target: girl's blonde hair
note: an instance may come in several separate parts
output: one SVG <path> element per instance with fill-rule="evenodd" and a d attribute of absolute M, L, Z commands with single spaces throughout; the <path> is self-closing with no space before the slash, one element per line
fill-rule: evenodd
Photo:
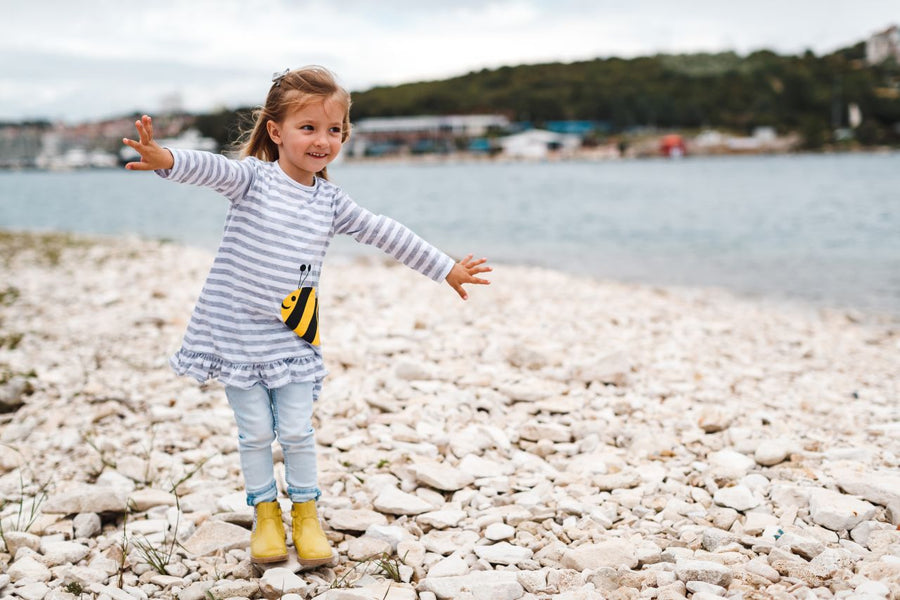
<path fill-rule="evenodd" d="M 291 110 L 305 106 L 314 101 L 332 99 L 344 106 L 344 115 L 342 121 L 342 143 L 348 139 L 350 132 L 349 114 L 351 103 L 350 94 L 336 82 L 334 75 L 324 67 L 316 66 L 308 66 L 299 69 L 291 70 L 281 76 L 277 76 L 269 91 L 264 105 L 253 112 L 253 128 L 239 139 L 240 154 L 242 158 L 252 156 L 264 161 L 277 161 L 279 157 L 278 147 L 271 139 L 266 127 L 269 120 L 280 124 Z M 315 175 L 327 180 L 327 169 L 323 169 Z"/>

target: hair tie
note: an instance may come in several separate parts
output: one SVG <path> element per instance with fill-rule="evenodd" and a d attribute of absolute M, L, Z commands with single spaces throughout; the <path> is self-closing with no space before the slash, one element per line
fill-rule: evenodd
<path fill-rule="evenodd" d="M 275 87 L 279 87 L 282 80 L 290 71 L 290 68 L 286 68 L 283 72 L 277 72 L 273 73 L 272 78 Z"/>

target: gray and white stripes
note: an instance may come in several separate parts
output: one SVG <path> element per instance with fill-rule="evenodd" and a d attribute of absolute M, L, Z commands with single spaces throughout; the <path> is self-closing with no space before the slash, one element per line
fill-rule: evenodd
<path fill-rule="evenodd" d="M 410 267 L 436 281 L 443 280 L 453 265 L 452 259 L 391 218 L 374 214 L 359 206 L 338 187 L 317 177 L 313 186 L 305 186 L 289 178 L 276 163 L 249 158 L 237 161 L 212 153 L 173 149 L 174 168 L 156 173 L 174 181 L 205 186 L 217 190 L 230 199 L 222 241 L 187 328 L 182 347 L 169 361 L 177 373 L 204 381 L 213 377 L 228 385 L 246 389 L 259 382 L 272 389 L 293 382 L 316 381 L 316 394 L 326 373 L 319 351 L 288 329 L 280 319 L 281 300 L 299 285 L 301 264 L 309 271 L 303 285 L 317 287 L 326 251 L 334 234 L 349 234 L 361 243 L 374 245 Z M 327 345 L 327 329 L 321 342 Z M 320 308 L 327 315 L 327 304 Z"/>

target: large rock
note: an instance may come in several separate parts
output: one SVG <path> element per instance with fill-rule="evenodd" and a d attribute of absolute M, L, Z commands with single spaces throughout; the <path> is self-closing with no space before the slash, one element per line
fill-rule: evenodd
<path fill-rule="evenodd" d="M 548 366 L 554 362 L 554 355 L 545 348 L 540 346 L 534 345 L 516 344 L 507 350 L 507 360 L 513 367 L 535 370 Z"/>
<path fill-rule="evenodd" d="M 426 578 L 421 582 L 421 588 L 434 594 L 440 599 L 456 599 L 461 597 L 466 593 L 476 600 L 516 600 L 524 595 L 524 589 L 519 583 L 515 572 L 509 571 L 481 571 L 467 574 L 462 576 Z"/>
<path fill-rule="evenodd" d="M 455 552 L 471 552 L 477 543 L 480 541 L 481 537 L 477 532 L 465 530 L 461 531 L 457 530 L 448 530 L 444 531 L 434 530 L 420 538 L 421 542 L 428 551 L 445 556 L 449 555 Z M 401 551 L 398 546 L 398 553 Z"/>
<path fill-rule="evenodd" d="M 720 548 L 736 541 L 737 537 L 733 533 L 714 527 L 709 527 L 703 530 L 702 543 L 702 548 L 710 552 L 715 552 Z"/>
<path fill-rule="evenodd" d="M 729 449 L 725 449 L 710 454 L 707 459 L 711 467 L 716 471 L 725 475 L 731 476 L 736 478 L 743 477 L 748 471 L 756 466 L 755 460 L 739 452 Z"/>
<path fill-rule="evenodd" d="M 786 440 L 780 440 L 776 439 L 763 441 L 757 448 L 754 454 L 754 459 L 759 465 L 766 466 L 772 466 L 780 463 L 786 460 L 795 449 L 796 443 Z"/>
<path fill-rule="evenodd" d="M 817 524 L 837 532 L 851 529 L 860 523 L 872 519 L 875 513 L 875 508 L 872 504 L 844 494 L 824 489 L 815 489 L 810 492 L 809 498 L 810 504 L 810 518 Z"/>
<path fill-rule="evenodd" d="M 179 592 L 177 596 L 178 600 L 208 600 L 209 598 L 208 592 L 216 582 L 211 580 L 202 580 L 190 584 Z"/>
<path fill-rule="evenodd" d="M 715 503 L 738 511 L 745 511 L 759 506 L 760 501 L 747 486 L 741 484 L 734 486 L 717 489 L 713 497 Z"/>
<path fill-rule="evenodd" d="M 50 588 L 42 582 L 30 582 L 16 588 L 16 597 L 22 600 L 44 600 L 50 591 Z"/>
<path fill-rule="evenodd" d="M 833 471 L 832 475 L 837 485 L 847 493 L 860 497 L 870 502 L 891 508 L 891 517 L 894 525 L 900 525 L 900 475 L 895 471 L 874 471 L 868 472 L 845 468 Z"/>
<path fill-rule="evenodd" d="M 83 513 L 76 516 L 73 521 L 74 538 L 91 538 L 102 532 L 102 522 L 99 516 L 95 513 Z"/>
<path fill-rule="evenodd" d="M 238 597 L 251 598 L 260 592 L 260 585 L 258 581 L 236 580 L 232 581 L 224 580 L 215 583 L 209 590 L 209 594 L 205 598 L 231 598 Z"/>
<path fill-rule="evenodd" d="M 433 461 L 428 461 L 412 465 L 410 469 L 419 483 L 444 491 L 457 491 L 467 486 L 473 482 L 474 478 L 473 476 L 462 471 L 447 464 Z"/>
<path fill-rule="evenodd" d="M 138 490 L 132 491 L 129 496 L 129 503 L 133 506 L 135 511 L 141 512 L 146 511 L 156 506 L 175 506 L 177 500 L 174 494 L 166 491 L 152 488 L 146 488 Z"/>
<path fill-rule="evenodd" d="M 176 585 L 180 586 L 184 584 L 184 578 L 169 575 L 159 574 L 154 574 L 149 579 L 149 583 L 165 589 Z"/>
<path fill-rule="evenodd" d="M 585 383 L 596 382 L 621 386 L 627 383 L 628 375 L 631 369 L 630 361 L 627 355 L 621 352 L 615 352 L 607 355 L 586 360 L 579 360 L 571 364 L 569 378 Z"/>
<path fill-rule="evenodd" d="M 716 408 L 705 408 L 702 412 L 697 422 L 698 426 L 706 433 L 715 433 L 727 429 L 733 420 L 733 416 L 729 413 Z"/>
<path fill-rule="evenodd" d="M 29 379 L 19 375 L 15 375 L 0 383 L 0 414 L 6 413 L 15 412 L 25 403 L 25 398 L 34 393 L 34 388 Z"/>
<path fill-rule="evenodd" d="M 492 564 L 515 565 L 521 562 L 531 559 L 534 553 L 530 549 L 512 545 L 507 542 L 501 542 L 496 544 L 483 546 L 476 546 L 474 550 L 476 555 Z"/>
<path fill-rule="evenodd" d="M 69 566 L 61 569 L 60 572 L 65 583 L 76 583 L 80 585 L 85 589 L 95 584 L 105 584 L 110 576 L 105 571 L 89 567 L 81 566 Z"/>
<path fill-rule="evenodd" d="M 695 560 L 681 560 L 676 563 L 675 573 L 678 579 L 686 583 L 692 581 L 698 581 L 715 585 L 727 588 L 731 582 L 732 578 L 732 574 L 731 569 L 719 563 L 709 561 Z"/>
<path fill-rule="evenodd" d="M 496 390 L 514 402 L 537 402 L 555 396 L 562 395 L 567 391 L 567 387 L 564 383 L 551 381 L 545 379 L 533 378 L 525 378 L 512 383 L 496 384 Z"/>
<path fill-rule="evenodd" d="M 425 526 L 438 529 L 444 529 L 450 527 L 456 527 L 461 521 L 467 517 L 467 513 L 462 510 L 447 509 L 447 510 L 434 511 L 421 514 L 416 518 L 416 522 Z"/>
<path fill-rule="evenodd" d="M 534 441 L 548 440 L 551 442 L 569 442 L 572 438 L 571 428 L 557 423 L 528 422 L 521 425 L 518 430 L 520 438 L 525 440 Z"/>
<path fill-rule="evenodd" d="M 1 474 L 19 467 L 25 462 L 25 459 L 21 452 L 5 444 L 0 444 L 0 474 Z"/>
<path fill-rule="evenodd" d="M 186 550 L 193 555 L 202 556 L 210 555 L 220 551 L 225 552 L 234 549 L 245 549 L 249 547 L 250 539 L 250 531 L 242 527 L 219 521 L 205 521 L 183 545 Z"/>
<path fill-rule="evenodd" d="M 16 560 L 9 568 L 7 572 L 12 582 L 16 582 L 22 580 L 27 580 L 37 582 L 49 582 L 52 577 L 50 569 L 45 565 L 33 557 L 29 555 Z"/>
<path fill-rule="evenodd" d="M 28 548 L 38 553 L 42 543 L 40 537 L 27 532 L 15 531 L 9 531 L 4 533 L 4 539 L 8 553 L 15 558 L 17 551 L 21 548 Z"/>
<path fill-rule="evenodd" d="M 391 582 L 387 583 L 379 581 L 361 587 L 353 588 L 333 588 L 320 595 L 316 596 L 313 600 L 417 600 L 416 591 L 407 585 Z M 303 600 L 299 595 L 286 595 L 282 600 Z"/>
<path fill-rule="evenodd" d="M 535 571 L 527 570 L 521 570 L 517 571 L 517 579 L 527 593 L 536 594 L 546 591 L 548 574 L 548 568 Z"/>
<path fill-rule="evenodd" d="M 588 569 L 597 569 L 605 567 L 616 568 L 623 567 L 629 569 L 635 568 L 638 564 L 632 544 L 623 540 L 610 540 L 602 542 L 585 544 L 565 551 L 562 557 L 562 563 L 564 567 L 580 571 Z"/>
<path fill-rule="evenodd" d="M 361 532 L 366 531 L 371 525 L 387 525 L 387 519 L 382 513 L 365 509 L 339 509 L 329 513 L 327 521 L 329 526 L 333 529 L 344 531 L 352 531 Z"/>
<path fill-rule="evenodd" d="M 390 543 L 381 539 L 364 536 L 357 538 L 352 538 L 348 541 L 347 550 L 347 557 L 352 560 L 361 561 L 392 553 L 392 547 Z"/>
<path fill-rule="evenodd" d="M 127 511 L 128 492 L 122 489 L 107 487 L 85 485 L 68 490 L 50 496 L 40 509 L 45 513 L 66 514 L 115 512 L 122 513 Z"/>
<path fill-rule="evenodd" d="M 779 582 L 781 578 L 780 574 L 766 562 L 765 558 L 757 558 L 747 562 L 742 565 L 743 569 L 747 572 L 764 578 L 773 583 Z"/>
<path fill-rule="evenodd" d="M 511 538 L 515 536 L 516 532 L 515 528 L 504 523 L 493 523 L 484 530 L 484 537 L 489 540 L 494 541 L 498 541 Z"/>
<path fill-rule="evenodd" d="M 76 564 L 89 554 L 90 550 L 87 546 L 72 542 L 61 541 L 49 542 L 42 543 L 42 549 L 41 549 L 44 559 L 49 566 L 55 566 L 68 563 Z"/>
<path fill-rule="evenodd" d="M 400 542 L 397 546 L 395 551 L 401 562 L 412 567 L 418 567 L 423 565 L 427 552 L 426 546 L 418 541 L 410 539 Z"/>
<path fill-rule="evenodd" d="M 897 562 L 894 556 L 883 556 L 879 561 L 862 561 L 856 564 L 856 572 L 870 580 L 877 580 L 889 586 L 895 590 L 900 588 L 900 563 Z"/>
<path fill-rule="evenodd" d="M 399 379 L 408 380 L 430 380 L 435 378 L 435 373 L 433 367 L 420 361 L 407 360 L 400 361 L 395 368 L 395 374 Z"/>
<path fill-rule="evenodd" d="M 833 580 L 834 576 L 840 571 L 851 566 L 853 561 L 849 552 L 840 549 L 830 548 L 824 551 L 810 561 L 809 566 L 813 574 L 825 581 Z"/>
<path fill-rule="evenodd" d="M 854 591 L 856 594 L 864 597 L 868 595 L 877 598 L 887 598 L 890 596 L 891 590 L 888 586 L 881 582 L 877 581 L 866 581 L 858 585 Z"/>
<path fill-rule="evenodd" d="M 290 570 L 282 567 L 267 569 L 259 581 L 259 589 L 265 598 L 272 600 L 280 598 L 284 595 L 289 594 L 298 594 L 304 597 L 307 590 L 308 585 L 305 581 Z"/>
<path fill-rule="evenodd" d="M 113 585 L 92 584 L 89 589 L 96 595 L 93 597 L 104 598 L 109 598 L 112 600 L 134 600 L 139 597 L 141 591 L 127 586 L 121 589 Z"/>
<path fill-rule="evenodd" d="M 468 426 L 460 431 L 454 433 L 450 440 L 450 448 L 453 454 L 460 458 L 470 455 L 478 455 L 484 450 L 495 446 L 507 450 L 511 445 L 508 435 L 497 427 L 473 424 Z M 464 470 L 462 462 L 459 467 Z"/>
<path fill-rule="evenodd" d="M 248 512 L 252 514 L 253 510 L 246 502 L 246 493 L 239 491 L 218 498 L 216 502 L 216 508 L 218 513 L 233 513 Z"/>
<path fill-rule="evenodd" d="M 366 536 L 387 541 L 391 546 L 392 550 L 396 551 L 399 545 L 403 542 L 414 538 L 405 528 L 395 525 L 384 525 L 374 524 L 366 529 L 365 534 Z"/>
<path fill-rule="evenodd" d="M 441 560 L 428 569 L 427 575 L 431 578 L 460 576 L 469 573 L 469 568 L 468 564 L 459 554 L 455 553 L 450 556 Z"/>
<path fill-rule="evenodd" d="M 779 518 L 769 512 L 762 511 L 762 512 L 751 511 L 746 513 L 746 517 L 743 526 L 744 533 L 748 535 L 758 535 L 764 531 L 768 527 L 778 524 Z"/>
<path fill-rule="evenodd" d="M 808 505 L 808 499 L 809 487 L 785 483 L 777 483 L 777 479 L 769 490 L 768 496 L 776 508 L 777 506 L 787 511 L 804 508 Z"/>
<path fill-rule="evenodd" d="M 387 487 L 377 496 L 373 503 L 375 508 L 382 513 L 397 515 L 416 515 L 431 511 L 435 508 L 427 502 L 416 496 L 392 487 Z"/>
<path fill-rule="evenodd" d="M 510 465 L 483 458 L 474 454 L 466 454 L 460 461 L 458 468 L 461 471 L 475 478 L 486 478 L 497 477 L 511 474 L 515 469 Z"/>
<path fill-rule="evenodd" d="M 593 484 L 601 491 L 612 491 L 620 489 L 629 489 L 637 486 L 642 482 L 639 474 L 633 471 L 623 471 L 615 473 L 596 475 L 593 479 Z"/>
<path fill-rule="evenodd" d="M 788 547 L 794 553 L 808 560 L 813 558 L 825 550 L 825 545 L 817 539 L 803 535 L 794 531 L 785 531 L 777 540 L 776 544 L 780 547 Z"/>

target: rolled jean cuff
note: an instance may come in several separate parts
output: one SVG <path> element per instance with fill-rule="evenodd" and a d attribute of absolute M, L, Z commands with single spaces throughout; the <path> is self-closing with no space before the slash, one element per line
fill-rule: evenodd
<path fill-rule="evenodd" d="M 313 500 L 318 500 L 322 494 L 318 487 L 308 488 L 295 488 L 289 486 L 287 490 L 288 495 L 293 503 L 301 503 Z"/>
<path fill-rule="evenodd" d="M 254 506 L 261 502 L 270 502 L 276 500 L 277 496 L 277 488 L 274 479 L 271 484 L 260 490 L 252 491 L 247 489 L 247 504 L 250 506 Z"/>

